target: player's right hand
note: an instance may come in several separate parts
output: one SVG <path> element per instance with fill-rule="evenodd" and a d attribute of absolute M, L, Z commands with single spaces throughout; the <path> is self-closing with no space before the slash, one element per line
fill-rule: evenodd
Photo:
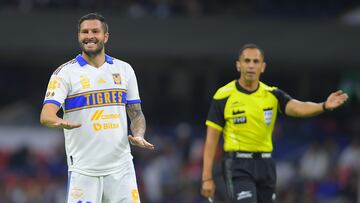
<path fill-rule="evenodd" d="M 202 183 L 201 193 L 205 198 L 209 198 L 213 199 L 215 191 L 215 185 L 213 180 L 208 180 L 203 182 Z"/>
<path fill-rule="evenodd" d="M 78 128 L 82 125 L 80 124 L 73 123 L 65 120 L 61 120 L 53 124 L 53 127 L 57 128 L 70 129 Z"/>

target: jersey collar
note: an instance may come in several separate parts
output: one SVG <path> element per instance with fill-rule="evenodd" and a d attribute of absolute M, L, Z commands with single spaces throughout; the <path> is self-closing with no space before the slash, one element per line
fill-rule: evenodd
<path fill-rule="evenodd" d="M 85 59 L 83 58 L 81 54 L 80 54 L 76 56 L 76 60 L 79 64 L 81 66 L 85 66 L 87 63 Z M 110 63 L 108 64 L 113 64 L 113 58 L 110 56 L 105 54 L 105 62 Z"/>
<path fill-rule="evenodd" d="M 253 91 L 249 91 L 244 88 L 239 84 L 239 80 L 235 80 L 237 90 L 243 93 L 247 94 L 251 94 L 255 92 L 259 89 L 260 85 L 260 81 L 259 83 L 257 88 L 255 88 L 257 89 Z"/>

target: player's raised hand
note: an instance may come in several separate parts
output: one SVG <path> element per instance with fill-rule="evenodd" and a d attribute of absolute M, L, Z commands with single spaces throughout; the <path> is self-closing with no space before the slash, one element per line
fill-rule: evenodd
<path fill-rule="evenodd" d="M 81 124 L 73 123 L 62 119 L 53 124 L 53 127 L 58 128 L 71 129 L 78 128 L 82 125 Z"/>
<path fill-rule="evenodd" d="M 348 99 L 348 95 L 341 90 L 339 90 L 330 94 L 325 102 L 325 108 L 329 110 L 332 110 L 340 106 Z"/>
<path fill-rule="evenodd" d="M 141 148 L 149 149 L 153 150 L 154 149 L 154 145 L 146 141 L 143 137 L 138 136 L 134 136 L 130 135 L 128 137 L 129 142 L 133 145 L 137 146 Z"/>

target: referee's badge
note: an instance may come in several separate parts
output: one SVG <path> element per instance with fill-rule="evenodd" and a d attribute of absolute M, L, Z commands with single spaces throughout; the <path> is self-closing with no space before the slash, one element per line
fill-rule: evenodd
<path fill-rule="evenodd" d="M 264 109 L 264 120 L 266 125 L 270 125 L 272 121 L 273 113 L 273 112 L 272 108 L 267 108 L 269 109 Z"/>
<path fill-rule="evenodd" d="M 116 85 L 120 85 L 121 83 L 121 78 L 119 73 L 114 73 L 113 75 L 112 73 L 114 84 Z"/>

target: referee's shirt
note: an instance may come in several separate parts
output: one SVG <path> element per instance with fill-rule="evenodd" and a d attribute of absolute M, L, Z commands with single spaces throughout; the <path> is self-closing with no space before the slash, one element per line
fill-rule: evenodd
<path fill-rule="evenodd" d="M 271 87 L 261 82 L 259 84 L 257 90 L 250 92 L 240 86 L 238 80 L 235 80 L 220 88 L 215 94 L 212 101 L 206 122 L 206 125 L 223 132 L 224 136 L 224 151 L 265 152 L 270 152 L 273 150 L 272 139 L 272 134 L 278 111 L 281 112 L 285 112 L 286 103 L 292 98 L 283 91 L 275 87 Z"/>

